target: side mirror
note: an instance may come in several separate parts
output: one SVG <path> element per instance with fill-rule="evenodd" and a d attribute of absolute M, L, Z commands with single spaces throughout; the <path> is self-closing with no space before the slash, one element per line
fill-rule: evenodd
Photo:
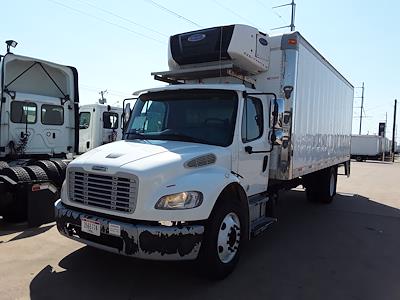
<path fill-rule="evenodd" d="M 281 129 L 275 129 L 275 130 L 271 132 L 270 136 L 270 140 L 271 144 L 277 145 L 281 145 L 283 144 L 284 136 L 284 131 Z"/>
<path fill-rule="evenodd" d="M 123 133 L 125 133 L 126 127 L 126 125 L 130 117 L 131 112 L 131 108 L 130 103 L 127 103 L 124 108 L 123 115 L 123 125 L 122 123 L 123 129 Z"/>
<path fill-rule="evenodd" d="M 271 101 L 271 126 L 275 128 L 282 128 L 284 120 L 284 118 L 285 100 L 281 98 L 278 98 L 278 99 Z"/>

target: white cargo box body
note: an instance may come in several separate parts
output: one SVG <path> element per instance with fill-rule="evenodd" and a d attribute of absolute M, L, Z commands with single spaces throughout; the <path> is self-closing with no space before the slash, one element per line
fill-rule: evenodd
<path fill-rule="evenodd" d="M 291 121 L 283 124 L 284 138 L 288 142 L 274 150 L 271 167 L 271 178 L 276 179 L 281 179 L 285 180 L 295 178 L 334 165 L 350 160 L 350 150 L 354 88 L 334 67 L 297 32 L 271 37 L 271 69 L 265 76 L 264 80 L 257 79 L 257 85 L 266 85 L 261 89 L 272 91 L 277 93 L 279 98 L 284 96 L 285 87 L 294 87 L 291 97 L 285 100 L 285 114 Z"/>
<path fill-rule="evenodd" d="M 351 141 L 351 155 L 370 156 L 376 156 L 382 153 L 381 142 L 381 137 L 374 135 L 353 135 Z"/>

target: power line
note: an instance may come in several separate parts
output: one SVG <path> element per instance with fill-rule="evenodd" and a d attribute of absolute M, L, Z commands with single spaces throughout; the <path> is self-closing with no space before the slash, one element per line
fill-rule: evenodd
<path fill-rule="evenodd" d="M 230 9 L 230 8 L 223 5 L 219 2 L 217 0 L 213 0 L 213 2 L 214 2 L 222 8 L 228 11 L 233 14 L 239 18 L 243 20 L 249 24 L 255 27 L 259 27 L 256 25 L 248 19 L 235 12 L 234 10 Z"/>
<path fill-rule="evenodd" d="M 171 14 L 192 24 L 200 28 L 202 28 L 202 26 L 195 22 L 183 16 L 168 8 L 163 6 L 156 2 L 152 0 L 146 0 L 146 1 L 163 10 L 170 13 Z"/>
<path fill-rule="evenodd" d="M 78 0 L 74 0 L 76 1 L 85 4 L 103 12 L 120 19 L 127 22 L 145 29 L 157 34 L 161 35 L 162 36 L 167 37 L 169 36 L 165 34 L 146 26 L 133 21 L 129 19 L 119 15 L 113 12 L 97 6 L 93 4 L 86 1 Z"/>
<path fill-rule="evenodd" d="M 48 1 L 68 9 L 76 12 L 90 17 L 109 24 L 132 33 L 141 37 L 152 40 L 161 44 L 165 45 L 165 42 L 138 32 L 130 29 L 130 28 L 120 25 L 99 17 L 80 10 L 69 6 L 54 0 L 46 0 Z"/>

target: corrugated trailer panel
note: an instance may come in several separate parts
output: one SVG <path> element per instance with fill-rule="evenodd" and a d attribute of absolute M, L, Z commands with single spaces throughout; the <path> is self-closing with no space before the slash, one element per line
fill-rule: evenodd
<path fill-rule="evenodd" d="M 300 39 L 297 63 L 297 75 L 295 89 L 295 97 L 293 106 L 292 129 L 292 146 L 293 154 L 291 162 L 292 178 L 298 177 L 303 175 L 350 159 L 350 148 L 352 124 L 353 88 L 324 58 L 303 39 Z"/>

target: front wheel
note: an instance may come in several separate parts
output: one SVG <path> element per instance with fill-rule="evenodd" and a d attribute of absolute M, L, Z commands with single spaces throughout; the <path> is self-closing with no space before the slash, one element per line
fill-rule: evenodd
<path fill-rule="evenodd" d="M 229 275 L 233 270 L 238 262 L 244 238 L 243 227 L 244 221 L 240 207 L 234 200 L 230 199 L 231 200 L 223 200 L 218 203 L 211 216 L 206 227 L 199 259 L 203 270 L 208 277 L 212 279 L 222 279 Z"/>

